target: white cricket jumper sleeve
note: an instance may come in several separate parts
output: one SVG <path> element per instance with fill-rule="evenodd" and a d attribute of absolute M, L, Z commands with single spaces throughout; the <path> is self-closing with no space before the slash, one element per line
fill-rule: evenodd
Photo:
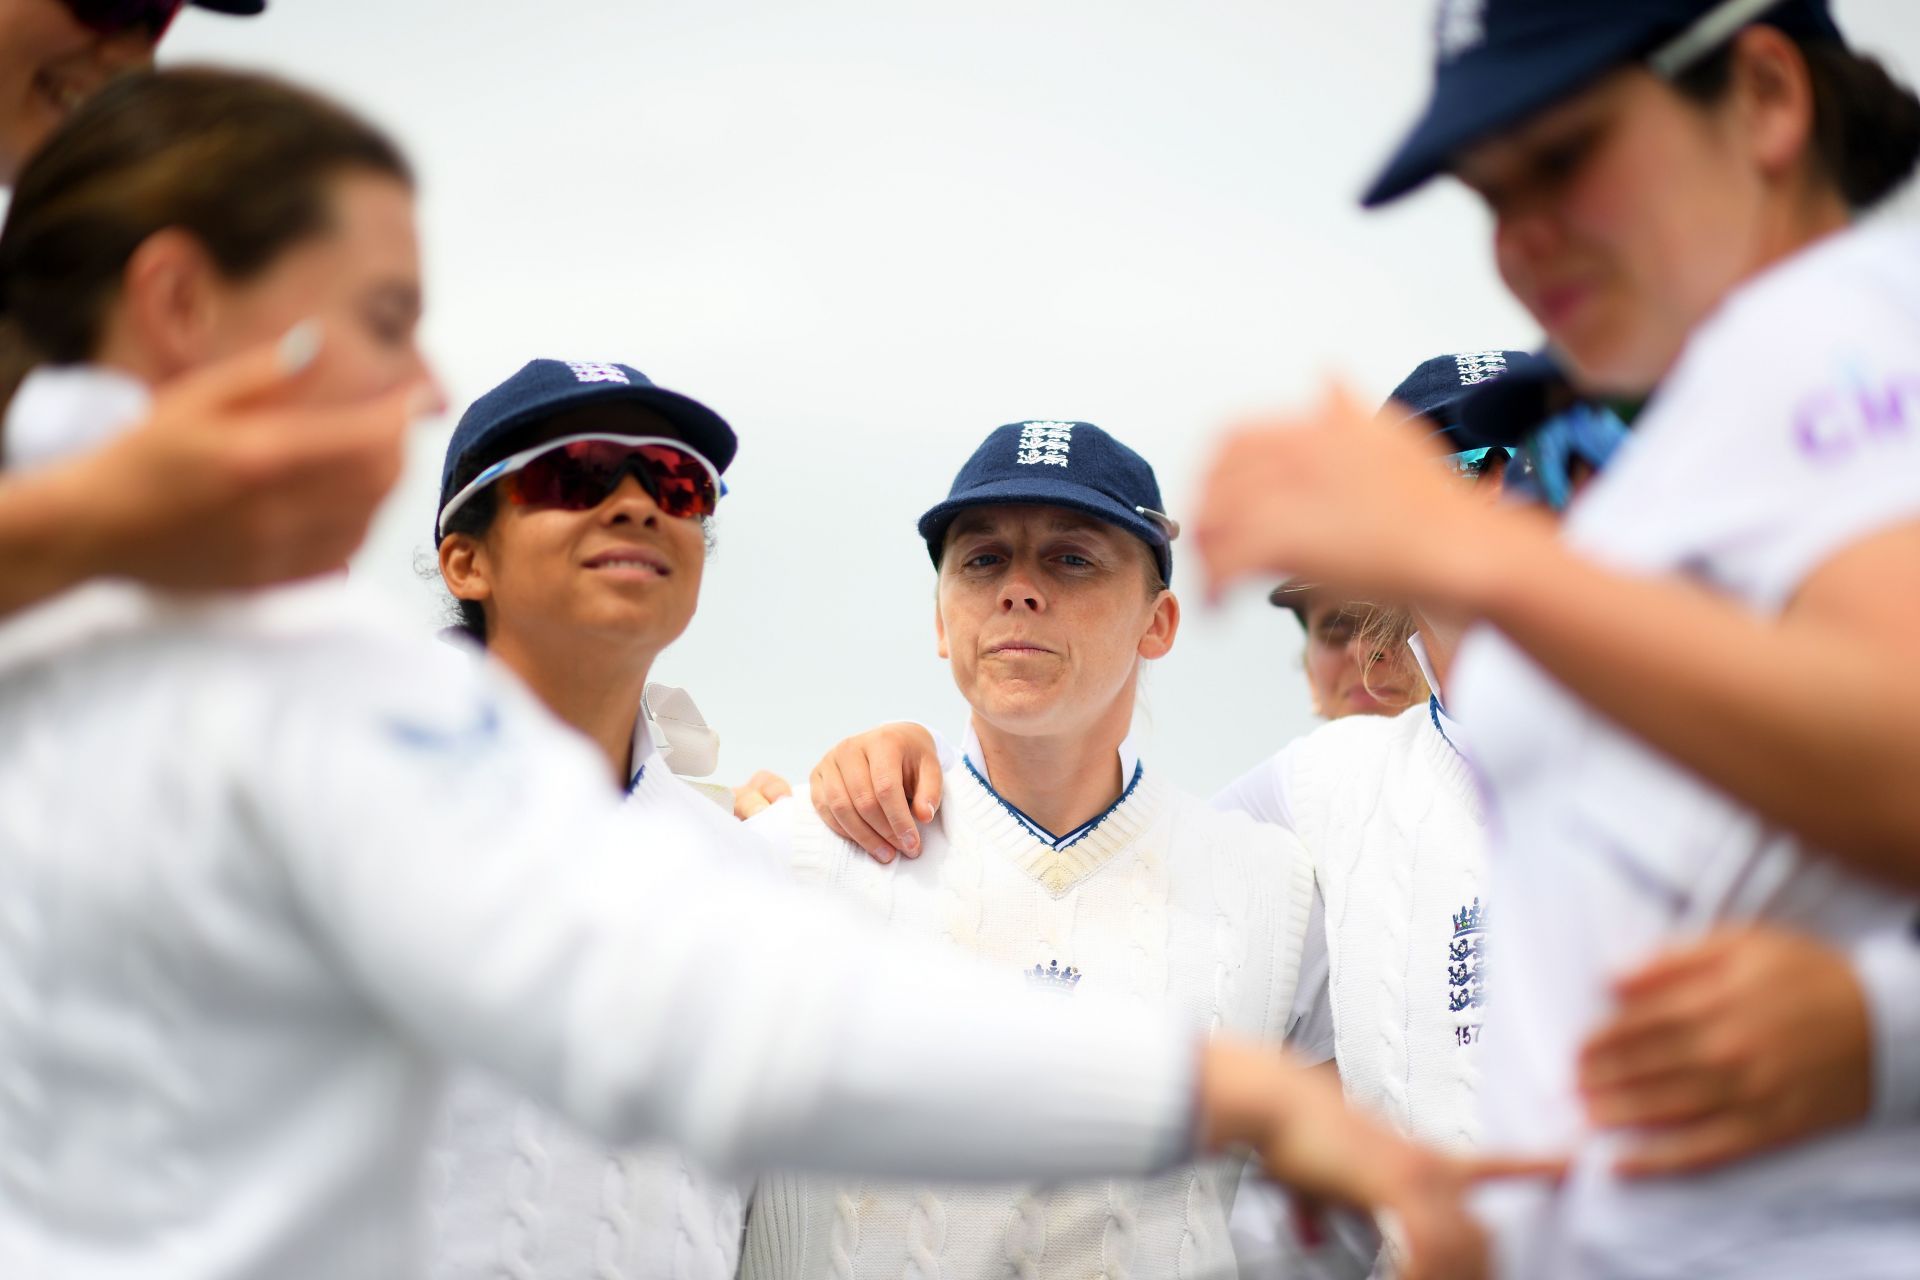
<path fill-rule="evenodd" d="M 1164 1023 L 1093 1011 L 1066 1017 L 1056 1003 L 1001 988 L 938 949 L 886 938 L 834 901 L 711 871 L 713 832 L 676 814 L 623 807 L 604 781 L 604 763 L 507 680 L 446 646 L 355 645 L 293 645 L 267 722 L 254 727 L 262 761 L 246 791 L 314 929 L 377 1005 L 437 1051 L 489 1067 L 609 1140 L 667 1137 L 715 1168 L 779 1165 L 947 1176 L 1060 1176 L 1157 1169 L 1190 1153 L 1197 1041 Z"/>

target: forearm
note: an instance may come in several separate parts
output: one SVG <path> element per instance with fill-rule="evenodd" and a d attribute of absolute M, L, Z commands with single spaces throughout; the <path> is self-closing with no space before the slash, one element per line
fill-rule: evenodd
<path fill-rule="evenodd" d="M 65 465 L 25 474 L 0 474 L 0 618 L 35 604 L 79 583 L 100 570 L 94 544 L 85 527 L 90 517 L 86 494 L 75 466 Z"/>
<path fill-rule="evenodd" d="M 1590 706 L 1770 819 L 1868 872 L 1911 885 L 1920 883 L 1920 794 L 1910 783 L 1920 772 L 1920 675 L 1899 649 L 1805 619 L 1770 621 L 1678 579 L 1636 578 L 1608 570 L 1566 550 L 1536 525 L 1514 524 L 1503 544 L 1500 573 L 1464 578 L 1453 596 L 1504 633 Z"/>

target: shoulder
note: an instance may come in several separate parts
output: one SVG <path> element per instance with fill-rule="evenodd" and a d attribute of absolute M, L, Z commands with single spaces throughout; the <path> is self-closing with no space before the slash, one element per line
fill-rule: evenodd
<path fill-rule="evenodd" d="M 1264 860 L 1287 860 L 1299 847 L 1298 839 L 1288 827 L 1274 823 L 1242 810 L 1220 808 L 1200 797 L 1175 787 L 1168 787 L 1166 804 L 1174 839 L 1182 843 L 1194 843 L 1218 853 L 1238 851 L 1254 855 Z"/>
<path fill-rule="evenodd" d="M 750 820 L 747 827 L 778 850 L 797 878 L 823 883 L 846 885 L 875 881 L 892 870 L 891 866 L 876 862 L 858 845 L 843 838 L 830 829 L 812 805 L 809 788 L 803 785 L 791 796 Z"/>
<path fill-rule="evenodd" d="M 1685 416 L 1689 433 L 1708 447 L 1737 442 L 1744 453 L 1772 453 L 1811 460 L 1831 459 L 1920 434 L 1920 249 L 1920 232 L 1899 225 L 1846 231 L 1771 270 L 1738 291 L 1696 332 L 1647 412 L 1645 437 L 1656 439 L 1669 416 Z"/>
<path fill-rule="evenodd" d="M 1395 715 L 1355 715 L 1332 721 L 1289 743 L 1280 755 L 1290 776 L 1297 779 L 1311 778 L 1319 783 L 1326 779 L 1351 777 L 1356 768 L 1386 760 L 1396 747 L 1418 736 L 1426 727 L 1430 711 L 1425 701 Z"/>

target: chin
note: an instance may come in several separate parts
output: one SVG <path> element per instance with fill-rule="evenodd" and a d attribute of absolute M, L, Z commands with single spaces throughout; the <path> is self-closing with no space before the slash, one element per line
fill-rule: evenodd
<path fill-rule="evenodd" d="M 1618 325 L 1586 325 L 1572 331 L 1550 335 L 1555 352 L 1582 393 L 1635 399 L 1647 395 L 1666 375 L 1678 352 L 1649 343 L 1642 332 Z"/>

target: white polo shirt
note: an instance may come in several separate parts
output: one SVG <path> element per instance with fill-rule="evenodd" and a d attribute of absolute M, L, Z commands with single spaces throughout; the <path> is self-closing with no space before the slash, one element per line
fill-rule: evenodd
<path fill-rule="evenodd" d="M 1608 981 L 1671 942 L 1719 922 L 1758 918 L 1794 926 L 1849 948 L 1911 928 L 1915 902 L 1854 875 L 1777 829 L 1588 708 L 1500 635 L 1484 628 L 1469 637 L 1455 671 L 1454 700 L 1474 730 L 1476 762 L 1491 787 L 1498 925 L 1489 944 L 1499 992 L 1486 1021 L 1485 1140 L 1495 1149 L 1574 1149 L 1577 1171 L 1557 1197 L 1508 1189 L 1490 1196 L 1507 1266 L 1517 1276 L 1911 1276 L 1920 1253 L 1920 1126 L 1894 1124 L 1851 1130 L 1715 1174 L 1626 1184 L 1608 1172 L 1617 1142 L 1587 1134 L 1573 1080 L 1578 1046 L 1609 1012 Z M 1778 612 L 1810 573 L 1851 542 L 1920 517 L 1920 232 L 1892 226 L 1841 233 L 1750 282 L 1700 328 L 1623 450 L 1571 509 L 1563 537 L 1578 551 L 1626 572 L 1690 577 L 1767 616 Z"/>

